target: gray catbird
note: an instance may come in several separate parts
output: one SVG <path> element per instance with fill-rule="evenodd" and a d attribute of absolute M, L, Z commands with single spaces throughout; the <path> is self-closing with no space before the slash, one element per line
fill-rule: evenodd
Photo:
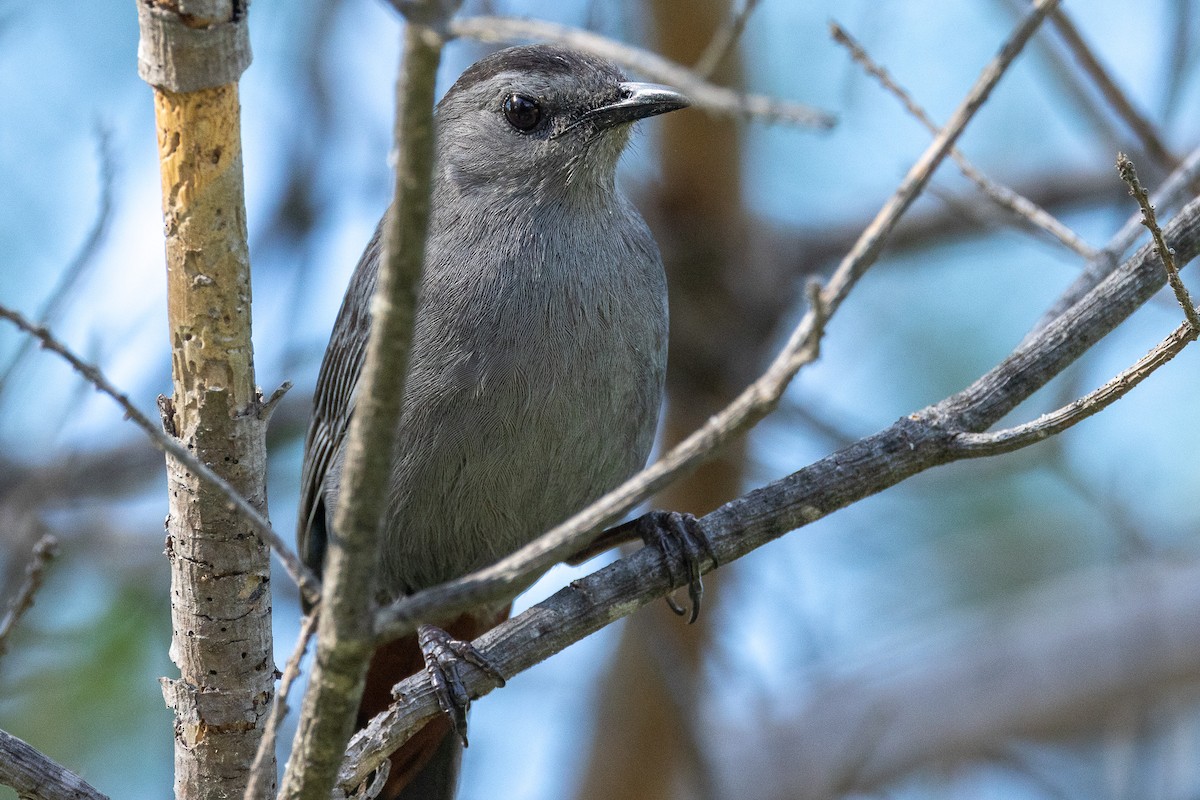
<path fill-rule="evenodd" d="M 635 120 L 685 107 L 687 99 L 666 87 L 628 82 L 614 65 L 589 55 L 548 45 L 502 49 L 474 64 L 454 84 L 435 109 L 436 149 L 428 240 L 402 415 L 396 439 L 379 575 L 380 589 L 389 597 L 401 596 L 495 562 L 617 485 L 643 465 L 652 445 L 663 389 L 667 339 L 666 283 L 658 248 L 645 223 L 615 184 L 615 169 Z M 377 230 L 352 276 L 321 367 L 305 449 L 298 532 L 299 548 L 308 565 L 319 571 L 339 491 L 349 423 L 370 324 L 368 308 L 376 283 L 381 240 Z M 438 719 L 393 756 L 386 797 L 451 797 L 460 747 L 447 719 Z M 390 686 L 421 669 L 424 659 L 415 642 L 403 641 L 382 647 L 372 660 L 359 725 L 390 703 Z M 467 642 L 509 613 L 493 606 L 451 621 L 445 631 Z"/>

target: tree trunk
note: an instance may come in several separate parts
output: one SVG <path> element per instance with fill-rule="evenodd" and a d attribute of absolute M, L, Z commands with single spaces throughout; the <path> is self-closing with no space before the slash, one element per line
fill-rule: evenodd
<path fill-rule="evenodd" d="M 181 94 L 156 88 L 155 99 L 163 189 L 174 396 L 164 407 L 164 425 L 265 514 L 266 424 L 255 385 L 251 339 L 251 294 L 244 205 L 237 86 L 233 84 Z M 173 634 L 170 656 L 180 669 L 179 679 L 163 679 L 164 698 L 175 713 L 175 792 L 177 798 L 241 797 L 274 691 L 268 549 L 221 494 L 168 457 L 169 509 L 166 552 L 170 564 Z"/>

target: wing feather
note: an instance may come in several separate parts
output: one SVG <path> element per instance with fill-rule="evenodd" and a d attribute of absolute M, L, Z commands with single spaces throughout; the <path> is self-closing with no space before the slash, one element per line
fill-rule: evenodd
<path fill-rule="evenodd" d="M 334 325 L 329 344 L 323 358 L 314 392 L 313 409 L 306 434 L 297 522 L 297 545 L 301 557 L 310 568 L 320 574 L 327 540 L 326 484 L 345 442 L 354 407 L 359 377 L 363 365 L 370 326 L 369 304 L 377 283 L 381 230 L 377 227 L 354 272 Z"/>

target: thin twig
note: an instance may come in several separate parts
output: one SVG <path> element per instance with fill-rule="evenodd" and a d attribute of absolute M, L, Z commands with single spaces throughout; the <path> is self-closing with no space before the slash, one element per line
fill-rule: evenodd
<path fill-rule="evenodd" d="M 36 594 L 42 585 L 45 571 L 51 560 L 58 554 L 58 541 L 53 535 L 44 534 L 33 547 L 32 557 L 26 567 L 23 581 L 8 605 L 4 617 L 0 619 L 0 658 L 6 653 L 8 638 L 20 619 L 33 605 Z"/>
<path fill-rule="evenodd" d="M 1056 98 L 1064 109 L 1063 114 L 1074 120 L 1081 117 L 1094 132 L 1094 139 L 1097 145 L 1111 149 L 1118 148 L 1122 141 L 1122 133 L 1106 108 L 1099 102 L 1090 86 L 1080 74 L 1061 47 L 1048 36 L 1041 36 L 1034 41 L 1033 47 L 1045 62 L 1040 69 L 1042 83 L 1049 85 L 1051 77 L 1058 81 L 1061 96 Z M 1018 18 L 1028 8 L 1028 0 L 995 0 L 1005 6 L 1014 18 Z"/>
<path fill-rule="evenodd" d="M 1133 163 L 1124 153 L 1118 153 L 1116 165 L 1121 178 L 1130 188 L 1130 193 L 1137 201 L 1141 209 L 1143 223 L 1150 232 L 1157 251 L 1165 269 L 1168 281 L 1189 323 L 1195 331 L 1200 331 L 1200 317 L 1186 287 L 1180 278 L 1174 257 L 1174 251 L 1165 244 L 1162 231 L 1157 221 L 1154 207 L 1148 199 L 1148 190 L 1141 186 Z"/>
<path fill-rule="evenodd" d="M 266 800 L 273 796 L 275 778 L 273 753 L 275 749 L 279 729 L 289 710 L 287 700 L 293 684 L 300 673 L 300 665 L 316 626 L 320 607 L 316 607 L 303 619 L 298 640 L 281 676 L 279 686 L 274 698 L 272 708 L 265 723 L 261 740 L 250 771 L 250 777 L 244 795 L 244 800 Z"/>
<path fill-rule="evenodd" d="M 1200 147 L 1196 147 L 1168 177 L 1151 198 L 1151 202 L 1155 209 L 1179 205 L 1195 195 L 1191 188 L 1192 184 L 1200 179 Z M 1141 213 L 1135 213 L 1127 220 L 1113 240 L 1105 249 L 1110 253 L 1114 261 L 1119 261 L 1125 252 L 1137 242 L 1143 227 Z"/>
<path fill-rule="evenodd" d="M 1169 151 L 1153 125 L 1134 105 L 1096 55 L 1065 11 L 1058 9 L 1050 16 L 1052 23 L 1085 72 L 1093 81 L 1100 92 L 1113 109 L 1127 124 L 1141 140 L 1147 152 L 1166 171 L 1174 170 L 1179 164 L 1179 159 Z"/>
<path fill-rule="evenodd" d="M 1170 42 L 1164 49 L 1164 59 L 1165 77 L 1163 81 L 1163 92 L 1159 105 L 1164 123 L 1171 121 L 1182 108 L 1179 98 L 1186 87 L 1192 74 L 1189 65 L 1194 63 L 1197 50 L 1194 44 L 1197 35 L 1196 10 L 1193 0 L 1176 0 L 1168 3 L 1168 13 L 1163 22 L 1161 40 Z"/>
<path fill-rule="evenodd" d="M 693 65 L 692 69 L 700 78 L 708 79 L 728 56 L 741 37 L 749 18 L 757 7 L 759 0 L 744 0 L 741 8 L 735 13 L 727 18 L 726 22 L 716 31 L 703 52 Z"/>
<path fill-rule="evenodd" d="M 713 112 L 822 129 L 832 128 L 836 120 L 831 114 L 803 105 L 754 94 L 746 94 L 712 84 L 694 71 L 656 54 L 589 31 L 540 20 L 497 16 L 456 17 L 447 24 L 451 36 L 470 38 L 489 43 L 505 43 L 534 40 L 552 42 L 599 55 L 645 77 L 668 84 L 686 94 L 693 105 Z"/>
<path fill-rule="evenodd" d="M 1042 316 L 1027 336 L 1026 340 L 1035 335 L 1086 294 L 1119 266 L 1124 255 L 1137 241 L 1143 230 L 1141 210 L 1130 217 L 1118 232 L 1087 266 L 1079 277 Z M 1200 147 L 1196 147 L 1183 161 L 1179 167 L 1165 180 L 1151 200 L 1155 208 L 1173 207 L 1191 197 L 1190 184 L 1200 178 Z"/>
<path fill-rule="evenodd" d="M 1007 429 L 982 433 L 966 432 L 956 435 L 953 446 L 973 457 L 990 456 L 1013 451 L 1055 435 L 1104 409 L 1128 393 L 1157 369 L 1173 359 L 1186 345 L 1200 337 L 1200 329 L 1185 321 L 1157 346 L 1127 369 L 1093 392 L 1039 418 Z"/>
<path fill-rule="evenodd" d="M 153 446 L 180 462 L 225 495 L 226 501 L 240 512 L 246 521 L 274 550 L 286 570 L 304 594 L 314 603 L 320 597 L 320 583 L 310 570 L 298 558 L 265 518 L 227 482 L 173 438 L 169 436 L 136 408 L 129 399 L 110 382 L 97 367 L 82 360 L 46 328 L 34 324 L 17 312 L 0 303 L 0 317 L 9 321 L 24 332 L 40 341 L 42 347 L 60 356 L 99 391 L 113 399 L 129 419 L 148 436 Z"/>
<path fill-rule="evenodd" d="M 1038 0 L 976 81 L 941 133 L 933 141 L 838 266 L 819 296 L 764 374 L 722 410 L 658 461 L 602 498 L 526 546 L 493 565 L 456 580 L 408 596 L 379 611 L 377 626 L 381 639 L 393 639 L 413 631 L 417 622 L 476 607 L 483 603 L 510 597 L 516 587 L 527 585 L 528 579 L 584 549 L 604 526 L 611 525 L 645 499 L 714 455 L 726 442 L 743 433 L 773 410 L 797 371 L 815 359 L 826 321 L 833 315 L 862 275 L 878 258 L 890 234 L 928 182 L 932 174 L 1044 18 L 1060 0 Z"/>
<path fill-rule="evenodd" d="M 111 225 L 116 170 L 110 130 L 98 123 L 95 130 L 100 192 L 96 215 L 88 232 L 76 253 L 59 277 L 57 283 L 35 317 L 39 325 L 53 325 L 57 320 L 58 314 L 79 281 L 96 262 L 96 257 Z M 34 342 L 33 338 L 23 338 L 9 362 L 0 374 L 0 399 L 11 386 L 12 376 L 32 351 Z"/>
<path fill-rule="evenodd" d="M 964 176 L 973 182 L 994 203 L 1024 220 L 1035 228 L 1044 232 L 1081 257 L 1090 260 L 1096 257 L 1098 250 L 1082 240 L 1076 233 L 1047 211 L 1012 188 L 989 178 L 957 149 L 952 148 L 950 154 Z M 903 87 L 899 85 L 886 69 L 873 60 L 860 43 L 836 22 L 830 22 L 830 29 L 833 39 L 847 49 L 853 60 L 886 89 L 899 99 L 909 113 L 914 117 L 931 133 L 936 135 L 939 129 L 936 123 Z"/>
<path fill-rule="evenodd" d="M 856 282 L 862 271 L 874 262 L 900 216 L 911 204 L 926 185 L 934 168 L 941 163 L 974 115 L 987 99 L 999 81 L 1034 34 L 1047 14 L 1058 4 L 1058 0 L 1037 0 L 1029 9 L 995 57 L 985 66 L 973 87 L 892 196 L 835 272 L 825 293 L 825 298 L 832 311 L 838 306 Z"/>

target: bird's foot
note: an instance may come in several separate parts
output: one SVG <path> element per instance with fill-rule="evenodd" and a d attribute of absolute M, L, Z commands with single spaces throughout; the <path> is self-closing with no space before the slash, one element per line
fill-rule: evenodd
<path fill-rule="evenodd" d="M 505 685 L 505 678 L 472 644 L 454 638 L 441 628 L 428 624 L 418 626 L 418 641 L 425 663 L 425 667 L 436 694 L 441 709 L 450 719 L 453 728 L 463 745 L 467 747 L 467 714 L 471 698 L 462 679 L 461 671 L 463 663 L 469 663 L 492 677 L 501 688 Z"/>
<path fill-rule="evenodd" d="M 694 623 L 699 615 L 704 590 L 701 575 L 701 567 L 705 559 L 712 560 L 714 570 L 719 565 L 716 557 L 698 519 L 689 513 L 656 510 L 648 513 L 629 523 L 647 546 L 654 546 L 664 555 L 664 568 L 673 586 L 682 586 L 686 581 L 691 607 L 688 623 Z M 674 613 L 682 616 L 689 613 L 676 602 L 673 596 L 668 594 L 665 599 Z"/>

